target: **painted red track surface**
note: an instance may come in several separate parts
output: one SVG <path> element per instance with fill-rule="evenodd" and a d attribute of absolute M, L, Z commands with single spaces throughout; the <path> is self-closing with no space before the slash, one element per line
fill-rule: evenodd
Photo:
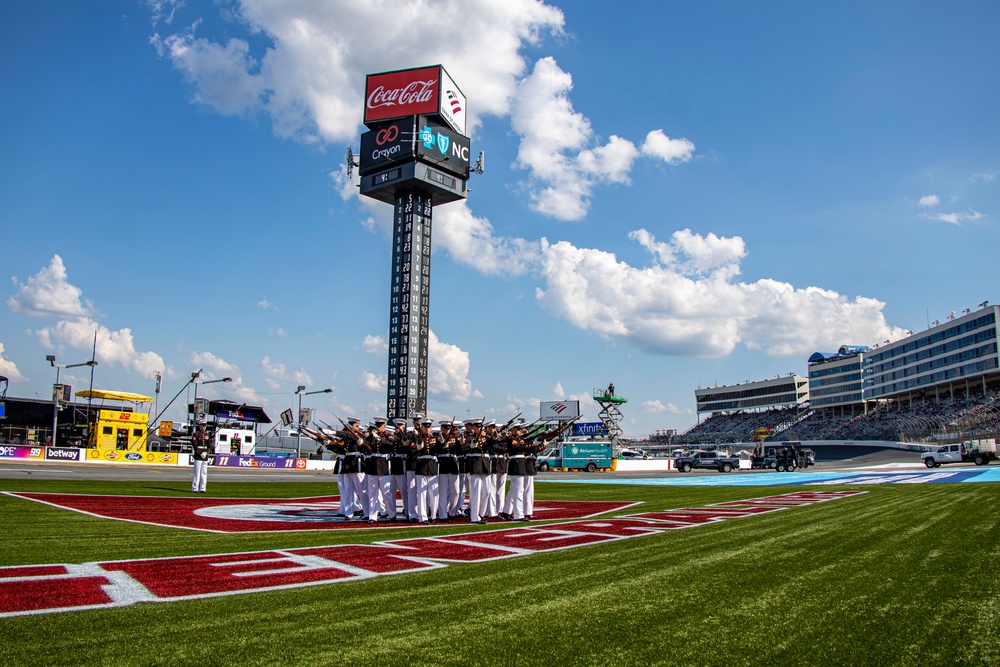
<path fill-rule="evenodd" d="M 339 529 L 421 527 L 416 524 L 382 521 L 375 525 L 362 521 L 351 521 L 335 515 L 340 500 L 337 495 L 289 499 L 135 496 L 122 496 L 8 492 L 9 495 L 99 517 L 162 526 L 222 533 L 334 530 Z M 540 520 L 582 519 L 627 508 L 636 503 L 625 502 L 547 501 L 535 501 L 535 519 Z M 457 524 L 468 524 L 467 518 L 451 522 Z"/>

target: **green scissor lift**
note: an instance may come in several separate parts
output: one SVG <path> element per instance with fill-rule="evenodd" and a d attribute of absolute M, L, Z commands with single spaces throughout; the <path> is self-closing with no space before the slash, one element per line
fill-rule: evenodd
<path fill-rule="evenodd" d="M 600 405 L 602 409 L 598 416 L 606 424 L 609 438 L 615 446 L 616 450 L 623 431 L 619 425 L 623 417 L 619 407 L 627 402 L 627 398 L 618 395 L 604 389 L 595 388 L 593 391 L 593 399 Z"/>

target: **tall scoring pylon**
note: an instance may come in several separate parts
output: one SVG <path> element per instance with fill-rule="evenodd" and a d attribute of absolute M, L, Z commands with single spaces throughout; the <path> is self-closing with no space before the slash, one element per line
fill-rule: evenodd
<path fill-rule="evenodd" d="M 369 131 L 362 135 L 359 159 L 360 194 L 394 205 L 389 320 L 387 415 L 391 420 L 427 412 L 427 396 L 432 218 L 433 207 L 466 198 L 468 190 L 470 145 L 466 130 L 466 99 L 441 65 L 367 75 L 364 123 Z"/>

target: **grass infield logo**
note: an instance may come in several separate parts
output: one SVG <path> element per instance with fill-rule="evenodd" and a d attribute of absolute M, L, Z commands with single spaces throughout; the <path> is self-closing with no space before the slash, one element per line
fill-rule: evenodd
<path fill-rule="evenodd" d="M 296 588 L 442 568 L 451 563 L 477 563 L 629 539 L 840 499 L 866 493 L 862 491 L 799 492 L 699 507 L 633 514 L 621 517 L 578 520 L 554 524 L 526 526 L 435 537 L 420 537 L 357 545 L 339 545 L 182 557 L 84 563 L 0 567 L 0 617 L 129 606 L 141 602 L 166 602 Z"/>

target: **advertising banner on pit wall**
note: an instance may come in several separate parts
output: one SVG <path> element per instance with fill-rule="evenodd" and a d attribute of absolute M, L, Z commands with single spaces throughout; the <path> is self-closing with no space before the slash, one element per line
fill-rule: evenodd
<path fill-rule="evenodd" d="M 44 448 L 39 446 L 27 446 L 5 445 L 0 447 L 0 458 L 21 459 L 44 459 Z"/>
<path fill-rule="evenodd" d="M 76 448 L 52 447 L 45 447 L 45 460 L 80 461 L 80 449 Z"/>
<path fill-rule="evenodd" d="M 307 459 L 303 458 L 293 458 L 253 456 L 237 456 L 216 454 L 214 462 L 214 466 L 246 468 L 271 469 L 305 470 Z"/>
<path fill-rule="evenodd" d="M 178 461 L 177 453 L 159 452 L 144 452 L 92 449 L 83 450 L 86 454 L 85 461 L 92 463 L 135 463 L 176 465 Z"/>

